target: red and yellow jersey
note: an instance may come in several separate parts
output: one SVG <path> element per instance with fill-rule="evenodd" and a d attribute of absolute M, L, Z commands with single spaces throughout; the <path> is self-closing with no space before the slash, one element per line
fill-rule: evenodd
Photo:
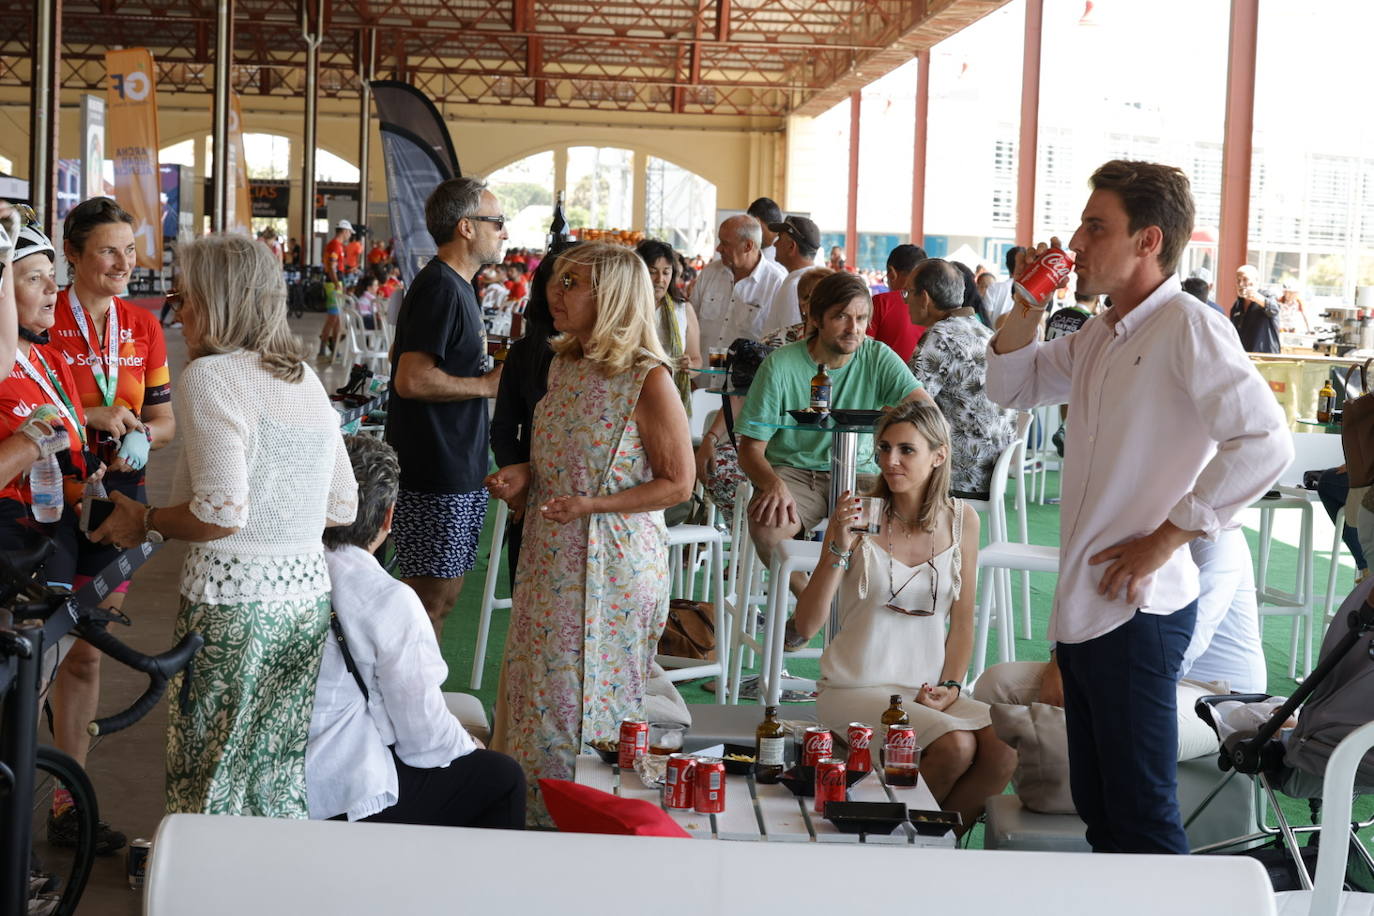
<path fill-rule="evenodd" d="M 325 244 L 323 252 L 326 275 L 332 271 L 335 275 L 344 271 L 346 254 L 343 243 L 337 238 L 332 238 Z"/>
<path fill-rule="evenodd" d="M 170 374 L 162 328 L 154 315 L 117 297 L 111 307 L 119 339 L 113 367 L 106 367 L 110 354 L 107 346 L 102 344 L 93 320 L 67 288 L 59 292 L 55 308 L 56 320 L 50 332 L 50 349 L 57 350 L 71 371 L 82 407 L 114 405 L 124 406 L 140 416 L 144 405 L 168 403 L 171 399 Z M 101 386 L 113 375 L 113 399 L 107 397 Z M 73 307 L 80 310 L 79 318 Z"/>
<path fill-rule="evenodd" d="M 357 270 L 363 253 L 363 246 L 360 240 L 356 240 L 351 241 L 345 246 L 343 260 L 345 272 L 353 272 Z"/>
<path fill-rule="evenodd" d="M 389 259 L 384 247 L 379 244 L 373 246 L 368 253 L 368 262 L 373 265 L 382 263 Z"/>
<path fill-rule="evenodd" d="M 68 479 L 65 495 L 71 503 L 80 498 L 80 481 L 86 476 L 81 430 L 85 423 L 84 409 L 74 395 L 75 387 L 72 374 L 61 355 L 49 348 L 34 345 L 29 356 L 18 355 L 10 373 L 0 384 L 0 438 L 9 438 L 39 405 L 51 404 L 62 412 L 69 439 L 69 451 L 59 454 L 59 460 Z M 30 506 L 32 500 L 27 474 L 22 474 L 0 487 L 0 499 L 10 499 Z M 62 398 L 64 393 L 77 414 L 73 421 Z M 42 379 L 51 391 L 47 391 L 36 379 Z M 51 371 L 56 380 L 55 386 L 47 370 Z"/>

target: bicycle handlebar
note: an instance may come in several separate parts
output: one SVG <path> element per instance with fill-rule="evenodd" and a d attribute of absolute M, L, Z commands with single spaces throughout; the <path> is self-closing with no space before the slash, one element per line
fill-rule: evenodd
<path fill-rule="evenodd" d="M 173 649 L 155 656 L 149 656 L 131 648 L 107 631 L 103 623 L 84 621 L 77 627 L 78 634 L 96 648 L 123 664 L 148 675 L 149 685 L 142 695 L 127 709 L 89 724 L 88 731 L 93 736 L 105 735 L 127 728 L 141 719 L 156 706 L 165 691 L 168 680 L 179 672 L 188 667 L 194 655 L 204 644 L 204 638 L 197 632 L 187 633 Z"/>

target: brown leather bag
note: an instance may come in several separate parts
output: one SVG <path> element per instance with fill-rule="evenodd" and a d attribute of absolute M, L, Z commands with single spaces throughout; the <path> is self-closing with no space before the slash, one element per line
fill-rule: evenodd
<path fill-rule="evenodd" d="M 713 659 L 716 645 L 714 606 L 710 603 L 693 601 L 685 599 L 670 600 L 668 619 L 658 647 L 658 653 L 681 658 L 704 660 Z"/>
<path fill-rule="evenodd" d="M 1364 366 L 1360 367 L 1362 391 L 1366 392 L 1359 397 L 1345 401 L 1341 428 L 1342 443 L 1351 487 L 1362 487 L 1374 484 L 1374 393 L 1370 392 L 1368 379 L 1371 360 L 1367 360 Z M 1350 386 L 1350 377 L 1357 367 L 1351 366 L 1346 373 L 1343 387 L 1349 392 Z"/>

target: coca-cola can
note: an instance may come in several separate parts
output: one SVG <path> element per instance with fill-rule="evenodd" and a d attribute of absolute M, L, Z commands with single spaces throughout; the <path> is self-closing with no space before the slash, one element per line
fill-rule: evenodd
<path fill-rule="evenodd" d="M 1016 291 L 1037 305 L 1045 301 L 1068 275 L 1073 269 L 1074 263 L 1069 254 L 1061 248 L 1050 248 L 1024 270 L 1021 275 L 1014 279 L 1014 287 Z"/>
<path fill-rule="evenodd" d="M 691 809 L 694 805 L 694 771 L 696 760 L 694 756 L 683 754 L 673 754 L 668 756 L 667 760 L 664 795 L 664 807 L 678 809 Z"/>
<path fill-rule="evenodd" d="M 846 761 L 836 758 L 825 758 L 817 762 L 815 774 L 815 813 L 824 814 L 825 804 L 829 801 L 842 802 L 846 800 L 847 785 L 846 776 Z"/>
<path fill-rule="evenodd" d="M 855 772 L 868 772 L 872 770 L 872 766 L 870 746 L 873 733 L 873 729 L 864 723 L 852 722 L 847 727 L 847 742 L 849 749 L 848 757 L 846 762 L 848 770 Z"/>
<path fill-rule="evenodd" d="M 915 730 L 911 725 L 893 725 L 889 726 L 885 744 L 886 762 L 891 763 L 899 763 L 906 764 L 915 762 L 917 745 Z"/>
<path fill-rule="evenodd" d="M 719 758 L 697 758 L 694 770 L 694 810 L 701 814 L 719 814 L 725 812 L 725 768 L 723 760 Z"/>
<path fill-rule="evenodd" d="M 621 769 L 633 769 L 636 760 L 647 753 L 649 741 L 649 725 L 646 720 L 639 718 L 627 718 L 621 722 L 619 733 L 619 757 L 618 764 Z"/>
<path fill-rule="evenodd" d="M 820 760 L 831 757 L 833 750 L 833 736 L 829 729 L 823 726 L 812 726 L 805 730 L 803 745 L 802 765 L 806 767 L 815 767 Z"/>

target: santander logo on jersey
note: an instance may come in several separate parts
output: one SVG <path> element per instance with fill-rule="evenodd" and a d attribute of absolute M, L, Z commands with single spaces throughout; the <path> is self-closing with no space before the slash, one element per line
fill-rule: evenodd
<path fill-rule="evenodd" d="M 32 413 L 35 408 L 34 406 L 24 402 L 18 402 L 12 409 L 12 413 L 19 418 L 26 418 Z"/>

